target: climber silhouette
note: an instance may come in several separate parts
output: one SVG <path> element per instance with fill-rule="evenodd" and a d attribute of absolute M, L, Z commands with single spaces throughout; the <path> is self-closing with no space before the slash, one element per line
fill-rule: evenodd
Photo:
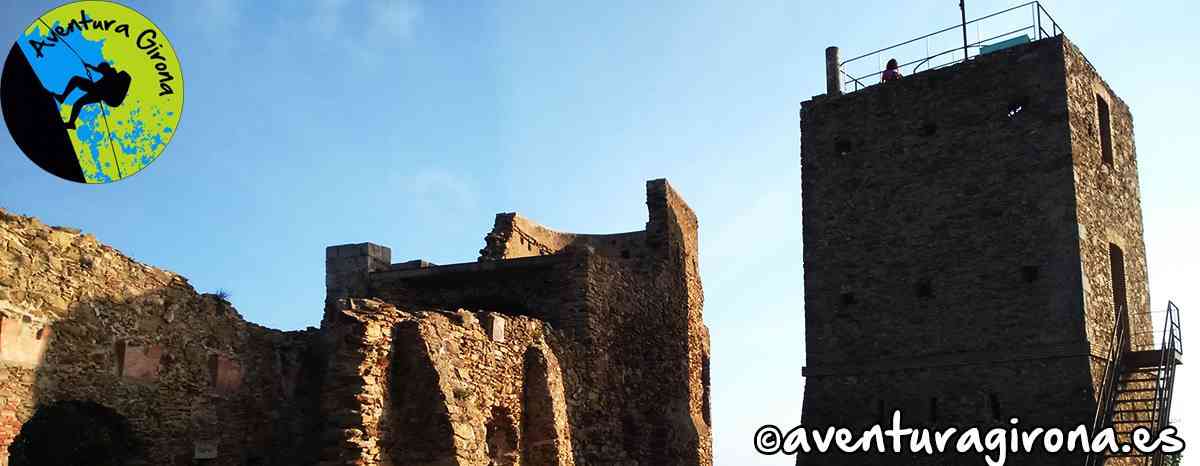
<path fill-rule="evenodd" d="M 131 81 L 131 77 L 127 72 L 115 70 L 108 62 L 101 62 L 97 67 L 84 63 L 86 68 L 99 72 L 101 76 L 99 80 L 95 81 L 79 76 L 75 76 L 70 79 L 64 91 L 60 94 L 53 94 L 57 101 L 61 103 L 69 96 L 74 89 L 79 89 L 87 93 L 75 101 L 72 108 L 70 119 L 64 126 L 68 129 L 75 129 L 75 122 L 83 107 L 87 105 L 102 102 L 113 107 L 120 106 L 127 94 Z"/>

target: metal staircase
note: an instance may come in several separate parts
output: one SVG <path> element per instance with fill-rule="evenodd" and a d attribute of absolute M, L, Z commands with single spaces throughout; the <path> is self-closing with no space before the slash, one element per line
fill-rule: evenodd
<path fill-rule="evenodd" d="M 1131 348 L 1127 313 L 1123 310 L 1117 314 L 1108 360 L 1099 393 L 1097 410 L 1092 432 L 1112 427 L 1120 444 L 1130 444 L 1134 429 L 1147 428 L 1154 437 L 1169 425 L 1176 366 L 1181 365 L 1182 343 L 1179 310 L 1173 302 L 1168 302 L 1165 323 L 1159 349 Z M 1103 466 L 1108 458 L 1135 458 L 1132 463 L 1127 461 L 1122 463 L 1155 466 L 1164 466 L 1166 458 L 1163 453 L 1143 454 L 1135 450 L 1127 453 L 1100 452 L 1090 455 L 1087 460 L 1087 466 Z"/>

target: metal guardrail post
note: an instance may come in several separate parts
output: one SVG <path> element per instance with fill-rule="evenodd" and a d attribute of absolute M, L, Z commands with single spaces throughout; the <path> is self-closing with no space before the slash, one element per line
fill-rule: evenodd
<path fill-rule="evenodd" d="M 831 46 L 826 48 L 825 61 L 826 78 L 827 88 L 827 93 L 831 96 L 841 95 L 842 93 L 840 74 L 839 49 L 835 46 Z"/>

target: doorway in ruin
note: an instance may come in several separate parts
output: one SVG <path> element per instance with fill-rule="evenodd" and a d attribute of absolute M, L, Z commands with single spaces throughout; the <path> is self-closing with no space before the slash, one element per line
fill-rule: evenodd
<path fill-rule="evenodd" d="M 514 466 L 518 465 L 519 452 L 517 442 L 517 434 L 514 420 L 507 409 L 500 407 L 495 407 L 492 412 L 491 416 L 486 425 L 486 438 L 489 462 L 488 466 Z"/>
<path fill-rule="evenodd" d="M 61 401 L 39 407 L 33 416 L 25 423 L 9 448 L 9 466 L 41 466 L 48 465 L 71 466 L 128 466 L 137 456 L 138 442 L 127 419 L 115 411 L 97 403 L 86 401 Z"/>
<path fill-rule="evenodd" d="M 1125 316 L 1129 316 L 1128 308 L 1126 282 L 1125 263 L 1122 249 L 1115 244 L 1109 243 L 1110 269 L 1110 273 L 1112 284 L 1112 296 L 1114 308 L 1114 312 L 1118 314 L 1116 317 L 1118 322 L 1122 320 L 1121 312 Z M 1126 320 L 1125 325 L 1129 324 Z M 1128 351 L 1129 347 L 1124 350 Z"/>

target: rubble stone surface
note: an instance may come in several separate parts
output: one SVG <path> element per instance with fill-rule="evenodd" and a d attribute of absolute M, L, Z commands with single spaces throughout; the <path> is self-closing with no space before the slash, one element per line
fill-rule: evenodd
<path fill-rule="evenodd" d="M 500 214 L 478 262 L 439 266 L 420 260 L 392 264 L 390 248 L 370 243 L 334 246 L 325 251 L 327 295 L 320 328 L 282 332 L 248 322 L 220 295 L 199 293 L 177 274 L 143 265 L 78 230 L 44 225 L 36 219 L 0 211 L 0 466 L 7 466 L 10 444 L 46 440 L 20 436 L 22 427 L 38 410 L 61 403 L 92 402 L 128 422 L 137 443 L 133 464 L 158 465 L 637 465 L 711 465 L 707 332 L 702 320 L 702 291 L 697 269 L 697 223 L 693 212 L 663 179 L 647 183 L 647 230 L 615 235 L 583 235 L 555 232 L 514 214 Z"/>

